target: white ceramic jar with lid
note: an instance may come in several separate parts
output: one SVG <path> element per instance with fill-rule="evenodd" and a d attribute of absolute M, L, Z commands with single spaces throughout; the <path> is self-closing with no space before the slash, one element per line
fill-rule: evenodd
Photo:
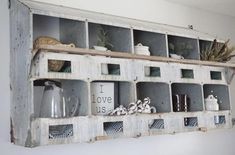
<path fill-rule="evenodd" d="M 134 45 L 134 50 L 136 54 L 145 55 L 151 56 L 150 55 L 149 47 L 148 46 L 144 46 L 140 43 L 138 43 L 135 47 Z"/>
<path fill-rule="evenodd" d="M 207 112 L 208 111 L 218 111 L 219 109 L 218 99 L 217 99 L 211 94 L 212 95 L 208 95 L 208 96 L 205 100 L 205 104 Z"/>

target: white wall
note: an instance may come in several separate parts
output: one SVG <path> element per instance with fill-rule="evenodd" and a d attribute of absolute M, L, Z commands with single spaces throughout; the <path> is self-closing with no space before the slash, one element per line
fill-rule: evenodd
<path fill-rule="evenodd" d="M 1 23 L 0 30 L 0 74 L 0 145 L 1 154 L 13 154 L 22 155 L 32 154 L 39 155 L 44 153 L 49 154 L 63 155 L 66 154 L 97 154 L 95 155 L 104 154 L 120 155 L 131 154 L 139 155 L 141 154 L 178 155 L 189 154 L 193 155 L 204 154 L 222 155 L 220 154 L 231 155 L 235 155 L 235 150 L 234 146 L 235 140 L 235 129 L 225 130 L 217 130 L 204 133 L 198 132 L 186 133 L 182 133 L 174 135 L 162 135 L 150 137 L 144 137 L 137 139 L 121 139 L 96 142 L 92 144 L 76 144 L 38 147 L 31 149 L 15 146 L 9 143 L 9 108 L 10 110 L 9 83 L 9 19 L 7 5 L 7 0 L 0 0 L 0 19 Z M 233 43 L 235 43 L 235 19 L 231 17 L 220 15 L 178 5 L 161 0 L 115 0 L 117 1 L 103 0 L 96 1 L 92 0 L 69 0 L 65 1 L 61 0 L 50 0 L 51 3 L 99 12 L 132 18 L 151 21 L 155 22 L 181 26 L 186 26 L 193 23 L 195 29 L 214 34 L 224 38 L 231 38 Z M 37 0 L 40 1 L 49 2 L 48 0 Z M 231 93 L 235 93 L 235 89 L 233 88 Z"/>

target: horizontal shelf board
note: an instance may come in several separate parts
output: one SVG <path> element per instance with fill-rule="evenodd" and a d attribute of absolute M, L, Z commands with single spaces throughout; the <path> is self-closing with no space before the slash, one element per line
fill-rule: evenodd
<path fill-rule="evenodd" d="M 235 68 L 235 64 L 229 63 L 225 63 L 206 61 L 195 60 L 179 59 L 175 59 L 166 57 L 154 56 L 139 55 L 126 53 L 120 52 L 113 52 L 115 51 L 110 52 L 106 52 L 89 49 L 75 48 L 65 47 L 49 45 L 42 45 L 37 49 L 33 50 L 33 53 L 37 53 L 35 52 L 39 51 L 48 52 L 46 51 L 56 52 L 61 52 L 61 53 L 65 52 L 71 54 L 93 55 L 96 56 L 105 56 L 117 58 L 135 59 L 146 60 L 155 61 L 166 62 L 179 63 L 183 64 L 187 64 L 202 65 L 207 66 L 224 67 L 228 67 Z"/>

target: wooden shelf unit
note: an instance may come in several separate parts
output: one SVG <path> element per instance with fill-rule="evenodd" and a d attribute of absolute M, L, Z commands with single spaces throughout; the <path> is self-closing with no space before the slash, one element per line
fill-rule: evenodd
<path fill-rule="evenodd" d="M 207 43 L 212 41 L 215 37 L 189 29 L 113 16 L 85 11 L 26 0 L 12 1 L 10 13 L 11 19 L 11 92 L 12 95 L 11 106 L 12 139 L 14 144 L 30 147 L 52 144 L 60 144 L 82 142 L 89 142 L 99 140 L 126 137 L 134 137 L 192 131 L 203 131 L 212 129 L 232 127 L 231 106 L 229 87 L 235 64 L 204 61 L 200 61 L 199 55 L 204 42 Z M 120 116 L 95 116 L 91 110 L 91 83 L 95 81 L 110 81 L 115 83 L 120 92 L 114 94 L 119 100 L 115 102 L 115 108 L 121 104 L 126 106 L 130 103 L 148 96 L 152 99 L 151 105 L 157 108 L 157 114 L 139 114 Z M 51 118 L 39 118 L 40 103 L 44 86 L 39 84 L 45 79 L 56 79 L 62 82 L 67 95 L 76 93 L 82 102 L 76 117 L 55 119 Z M 179 42 L 186 41 L 193 44 L 194 50 L 184 59 L 174 59 L 169 57 L 169 43 Z M 100 25 L 110 32 L 111 42 L 114 46 L 112 51 L 106 52 L 97 51 L 92 49 L 97 39 L 97 29 Z M 191 98 L 191 107 L 188 112 L 173 112 L 172 95 L 179 93 L 188 93 Z M 53 37 L 64 43 L 73 43 L 78 47 L 74 48 L 57 46 L 43 45 L 37 49 L 33 49 L 33 40 L 41 35 Z M 69 62 L 71 66 L 71 73 L 48 72 L 48 63 L 49 59 L 61 60 Z M 204 100 L 211 91 L 219 98 L 220 111 L 206 111 Z M 116 75 L 109 74 L 105 75 L 101 73 L 101 63 L 118 65 L 120 74 Z M 150 56 L 140 55 L 135 54 L 133 46 L 139 43 L 150 46 Z M 62 126 L 72 130 L 56 139 L 50 137 L 55 126 Z M 145 75 L 146 68 L 151 70 L 150 76 Z"/>

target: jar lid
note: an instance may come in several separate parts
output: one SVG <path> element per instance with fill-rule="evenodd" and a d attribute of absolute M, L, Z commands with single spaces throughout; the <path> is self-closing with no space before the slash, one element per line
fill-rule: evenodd
<path fill-rule="evenodd" d="M 218 99 L 216 98 L 211 94 L 212 95 L 207 95 L 209 96 L 205 99 L 206 103 L 207 101 L 216 102 L 217 104 Z"/>

